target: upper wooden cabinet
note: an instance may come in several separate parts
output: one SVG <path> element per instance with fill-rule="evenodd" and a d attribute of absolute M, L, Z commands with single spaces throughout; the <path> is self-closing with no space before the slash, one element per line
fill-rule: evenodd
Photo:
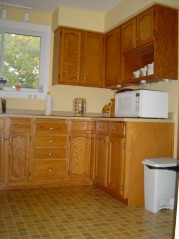
<path fill-rule="evenodd" d="M 121 34 L 121 30 L 122 29 L 118 28 L 114 30 L 113 30 L 106 34 L 105 41 L 105 51 L 106 55 L 105 60 L 105 84 L 106 86 L 110 86 L 120 83 L 121 77 L 120 79 L 121 56 L 121 45 L 120 47 L 121 40 L 120 36 Z"/>
<path fill-rule="evenodd" d="M 130 20 L 123 25 L 122 26 L 122 34 L 121 38 L 122 46 L 122 52 L 125 52 L 133 49 L 136 48 L 136 18 L 134 18 Z"/>
<path fill-rule="evenodd" d="M 153 7 L 151 8 L 150 8 L 138 15 L 137 17 L 133 18 L 124 24 L 122 26 L 122 52 L 125 52 L 136 48 L 149 43 L 154 40 L 154 26 L 155 8 Z"/>
<path fill-rule="evenodd" d="M 103 71 L 104 67 L 104 35 L 99 33 L 90 32 L 86 31 L 67 28 L 59 28 L 54 34 L 54 51 L 53 74 L 53 84 L 69 84 L 73 85 L 94 86 L 103 87 L 104 75 Z"/>
<path fill-rule="evenodd" d="M 122 67 L 122 83 L 125 84 L 136 83 L 140 83 L 145 80 L 148 82 L 153 82 L 160 81 L 164 79 L 178 80 L 178 11 L 179 10 L 163 6 L 157 4 L 143 12 L 131 20 L 126 23 L 122 25 L 122 61 L 121 65 Z M 136 78 L 133 77 L 133 72 L 139 70 L 153 62 L 154 64 L 153 72 Z"/>

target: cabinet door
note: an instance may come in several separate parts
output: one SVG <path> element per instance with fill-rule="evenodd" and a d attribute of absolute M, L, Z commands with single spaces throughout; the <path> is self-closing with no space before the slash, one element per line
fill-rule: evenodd
<path fill-rule="evenodd" d="M 136 18 L 134 18 L 130 20 L 126 23 L 122 25 L 122 38 L 121 40 L 122 44 L 122 52 L 125 52 L 133 49 L 136 48 Z"/>
<path fill-rule="evenodd" d="M 77 30 L 67 29 L 62 29 L 61 31 L 60 50 L 60 76 L 59 83 L 76 84 L 78 84 L 80 80 L 80 74 L 81 54 L 81 32 Z"/>
<path fill-rule="evenodd" d="M 106 86 L 110 86 L 120 83 L 120 53 L 120 30 L 119 28 L 115 30 L 110 32 L 106 35 L 106 46 L 105 69 L 105 84 Z"/>
<path fill-rule="evenodd" d="M 4 141 L 5 143 L 4 139 L 5 138 L 4 136 L 4 132 L 0 132 L 0 182 L 4 181 L 4 156 L 5 146 Z"/>
<path fill-rule="evenodd" d="M 109 139 L 109 143 L 108 162 L 108 173 L 107 186 L 111 191 L 116 193 L 122 196 L 123 195 L 124 187 L 124 138 L 122 138 L 110 136 Z"/>
<path fill-rule="evenodd" d="M 70 178 L 89 178 L 90 174 L 89 169 L 90 171 L 90 160 L 91 140 L 91 134 L 89 133 L 90 134 L 83 132 L 77 132 L 71 134 L 70 157 L 70 171 L 69 169 Z"/>
<path fill-rule="evenodd" d="M 137 16 L 137 46 L 140 46 L 148 43 L 153 41 L 154 39 L 154 8 L 149 8 L 149 9 L 145 11 Z"/>
<path fill-rule="evenodd" d="M 81 78 L 81 83 L 85 85 L 96 86 L 103 86 L 104 78 L 104 70 L 103 72 L 104 66 L 104 38 L 103 34 L 94 33 L 86 32 L 85 34 L 84 53 L 84 61 L 82 61 L 82 65 L 84 62 L 84 70 L 82 80 Z"/>
<path fill-rule="evenodd" d="M 27 181 L 29 178 L 29 170 L 30 150 L 30 133 L 22 132 L 10 132 L 9 137 L 8 151 L 9 171 L 9 181 Z"/>
<path fill-rule="evenodd" d="M 108 153 L 107 146 L 107 138 L 108 136 L 100 134 L 98 134 L 96 135 L 95 144 L 95 175 L 94 180 L 95 184 L 105 187 L 107 186 L 107 151 Z"/>

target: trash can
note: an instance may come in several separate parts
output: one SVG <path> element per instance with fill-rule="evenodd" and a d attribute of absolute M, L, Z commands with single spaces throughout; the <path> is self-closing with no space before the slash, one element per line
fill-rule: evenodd
<path fill-rule="evenodd" d="M 176 179 L 177 173 L 179 170 L 179 162 L 178 160 L 167 157 L 163 157 L 161 158 L 149 158 L 142 161 L 144 165 L 144 192 L 145 204 L 145 208 L 153 212 L 158 212 L 158 210 L 165 209 L 169 209 L 173 210 L 175 208 L 176 198 Z"/>

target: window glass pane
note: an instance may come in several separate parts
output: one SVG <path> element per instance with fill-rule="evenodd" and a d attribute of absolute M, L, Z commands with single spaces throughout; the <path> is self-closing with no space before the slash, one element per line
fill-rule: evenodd
<path fill-rule="evenodd" d="M 23 88 L 35 89 L 39 89 L 39 82 L 40 60 L 40 37 L 35 36 L 23 35 L 17 34 L 5 33 L 4 44 L 4 56 L 3 73 L 3 77 L 8 80 L 7 85 L 9 87 L 13 87 L 14 85 L 21 84 Z"/>

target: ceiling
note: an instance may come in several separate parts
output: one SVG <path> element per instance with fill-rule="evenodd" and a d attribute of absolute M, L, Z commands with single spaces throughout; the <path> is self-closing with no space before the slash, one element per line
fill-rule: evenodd
<path fill-rule="evenodd" d="M 21 5 L 19 6 L 31 7 L 33 11 L 44 12 L 49 13 L 53 13 L 57 8 L 61 6 L 63 7 L 67 7 L 80 9 L 97 12 L 101 13 L 105 13 L 119 3 L 123 1 L 124 0 L 0 0 L 0 2 L 1 6 L 3 3 L 6 4 Z"/>

